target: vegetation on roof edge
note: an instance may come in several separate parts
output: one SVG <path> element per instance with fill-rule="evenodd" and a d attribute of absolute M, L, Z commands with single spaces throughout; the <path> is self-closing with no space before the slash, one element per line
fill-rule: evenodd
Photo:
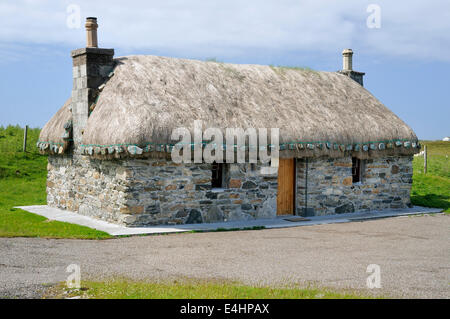
<path fill-rule="evenodd" d="M 265 66 L 269 66 L 270 68 L 277 69 L 293 70 L 309 72 L 319 72 L 309 67 L 300 66 L 280 65 L 276 65 L 270 64 L 268 65 L 263 65 Z M 217 59 L 216 57 L 209 57 L 204 59 L 204 62 L 208 62 L 219 63 L 221 64 L 226 63 Z M 229 64 L 234 64 L 232 63 L 227 63 Z"/>

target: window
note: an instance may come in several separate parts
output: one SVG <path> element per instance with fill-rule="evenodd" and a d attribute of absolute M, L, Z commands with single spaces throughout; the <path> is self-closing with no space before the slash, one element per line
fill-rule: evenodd
<path fill-rule="evenodd" d="M 212 188 L 222 188 L 223 186 L 224 168 L 224 164 L 222 163 L 218 163 L 214 162 L 212 165 L 212 181 L 211 179 Z"/>
<path fill-rule="evenodd" d="M 362 164 L 363 164 L 361 160 L 357 158 L 353 157 L 352 160 L 352 182 L 354 183 L 358 183 L 362 181 Z"/>

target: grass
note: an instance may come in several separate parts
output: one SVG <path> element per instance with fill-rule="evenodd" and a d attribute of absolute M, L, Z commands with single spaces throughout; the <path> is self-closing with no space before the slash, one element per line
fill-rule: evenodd
<path fill-rule="evenodd" d="M 46 201 L 46 175 L 47 157 L 38 154 L 36 144 L 40 129 L 28 129 L 27 153 L 22 152 L 24 130 L 17 126 L 9 126 L 0 128 L 0 237 L 30 237 L 63 238 L 100 239 L 112 237 L 106 233 L 85 227 L 72 224 L 49 220 L 40 216 L 14 208 L 14 206 L 37 205 L 44 205 Z"/>
<path fill-rule="evenodd" d="M 430 207 L 443 208 L 446 213 L 450 213 L 450 142 L 436 141 L 421 141 L 422 145 L 427 145 L 428 160 L 427 161 L 427 175 L 423 172 L 424 161 L 423 156 L 414 156 L 413 167 L 414 172 L 413 177 L 413 183 L 411 193 L 411 202 L 415 205 Z"/>
<path fill-rule="evenodd" d="M 317 74 L 317 71 L 308 67 L 294 66 L 278 66 L 270 65 L 270 68 L 275 72 L 281 76 L 285 76 L 285 71 L 288 70 L 300 71 L 305 72 L 308 74 Z"/>
<path fill-rule="evenodd" d="M 312 72 L 318 72 L 313 69 L 309 67 L 293 66 L 275 66 L 282 69 L 293 70 L 301 71 Z"/>
<path fill-rule="evenodd" d="M 215 57 L 210 57 L 208 58 L 207 58 L 203 61 L 208 62 L 223 63 L 222 61 L 217 60 L 217 58 Z"/>
<path fill-rule="evenodd" d="M 53 298 L 72 297 L 79 296 L 83 298 L 106 299 L 348 299 L 371 298 L 357 293 L 315 288 L 296 288 L 256 287 L 230 282 L 190 281 L 180 281 L 158 283 L 152 282 L 131 281 L 124 279 L 116 279 L 108 281 L 83 281 L 81 289 L 75 290 L 66 288 L 64 283 L 51 290 L 48 297 Z"/>

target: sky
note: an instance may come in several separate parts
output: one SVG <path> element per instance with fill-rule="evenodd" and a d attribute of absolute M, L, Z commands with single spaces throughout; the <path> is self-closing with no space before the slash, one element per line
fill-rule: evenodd
<path fill-rule="evenodd" d="M 309 67 L 316 70 L 336 71 L 342 68 L 342 49 L 352 48 L 354 52 L 353 69 L 366 73 L 364 86 L 411 127 L 421 139 L 440 139 L 450 135 L 450 0 L 436 0 L 369 0 L 191 0 L 187 1 L 173 0 L 158 1 L 148 0 L 71 1 L 57 0 L 0 0 L 0 125 L 17 124 L 23 126 L 42 127 L 70 96 L 72 84 L 71 50 L 86 46 L 84 23 L 87 16 L 97 16 L 99 26 L 98 35 L 100 48 L 115 48 L 115 56 L 145 54 L 206 60 L 213 58 L 222 62 Z"/>

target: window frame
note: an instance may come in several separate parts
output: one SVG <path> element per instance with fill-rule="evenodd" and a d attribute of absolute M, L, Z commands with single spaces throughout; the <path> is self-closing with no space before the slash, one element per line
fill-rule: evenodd
<path fill-rule="evenodd" d="M 225 163 L 219 163 L 213 162 L 211 165 L 211 189 L 224 189 L 228 187 L 228 165 Z M 215 172 L 217 172 L 215 178 Z"/>
<path fill-rule="evenodd" d="M 364 169 L 365 169 L 364 160 L 360 159 L 356 157 L 352 157 L 352 164 L 351 168 L 352 178 L 352 183 L 354 184 L 358 184 L 358 183 L 362 184 L 363 183 Z"/>

